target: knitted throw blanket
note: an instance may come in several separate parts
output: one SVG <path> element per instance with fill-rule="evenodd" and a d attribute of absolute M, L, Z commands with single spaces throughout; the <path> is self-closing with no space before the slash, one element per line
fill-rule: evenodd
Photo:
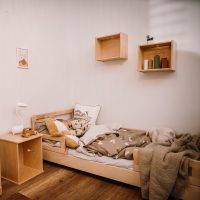
<path fill-rule="evenodd" d="M 178 198 L 180 197 L 185 186 L 186 186 L 188 175 L 189 158 L 200 160 L 200 135 L 193 136 L 188 134 L 177 136 L 172 144 L 168 143 L 152 143 L 145 147 L 140 149 L 140 162 L 141 182 L 141 186 L 142 196 L 144 199 L 157 200 L 166 200 L 170 195 L 174 196 Z"/>

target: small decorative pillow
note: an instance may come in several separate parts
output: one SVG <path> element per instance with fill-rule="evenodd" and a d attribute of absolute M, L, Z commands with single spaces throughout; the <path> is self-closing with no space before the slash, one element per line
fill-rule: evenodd
<path fill-rule="evenodd" d="M 89 122 L 87 120 L 83 119 L 73 119 L 75 120 L 70 120 L 68 123 L 69 130 L 70 134 L 75 135 L 79 137 L 80 137 L 85 134 L 85 133 L 89 128 Z"/>
<path fill-rule="evenodd" d="M 76 104 L 74 110 L 74 119 L 84 119 L 88 121 L 89 121 L 90 124 L 96 124 L 96 121 L 101 107 L 99 105 L 95 106 L 90 106 L 78 104 Z"/>
<path fill-rule="evenodd" d="M 65 135 L 65 139 L 66 145 L 67 147 L 75 149 L 79 147 L 79 138 L 73 135 Z"/>
<path fill-rule="evenodd" d="M 50 135 L 54 137 L 59 137 L 64 135 L 68 133 L 68 129 L 66 125 L 60 121 L 53 119 L 46 119 L 45 122 L 48 129 Z"/>

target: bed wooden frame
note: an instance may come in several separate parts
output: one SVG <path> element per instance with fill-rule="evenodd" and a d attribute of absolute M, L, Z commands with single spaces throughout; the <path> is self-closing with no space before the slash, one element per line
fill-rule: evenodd
<path fill-rule="evenodd" d="M 140 180 L 139 157 L 139 149 L 135 149 L 133 153 L 134 159 L 133 169 L 127 169 L 119 167 L 104 164 L 92 161 L 86 160 L 81 159 L 67 154 L 68 150 L 65 145 L 65 137 L 52 137 L 47 135 L 43 135 L 43 138 L 51 140 L 58 141 L 61 143 L 61 147 L 51 147 L 44 145 L 43 148 L 43 159 L 52 162 L 83 171 L 93 174 L 111 179 L 118 181 L 135 186 L 140 187 Z M 190 160 L 190 164 L 189 169 L 190 169 L 189 184 L 184 193 L 183 199 L 190 199 L 196 200 L 194 199 L 199 199 L 200 193 L 200 161 Z M 47 118 L 62 118 L 62 116 L 68 116 L 68 118 L 72 118 L 74 109 L 72 108 L 66 110 L 55 112 L 40 114 L 31 116 L 31 121 L 32 129 L 35 129 L 35 123 L 40 122 Z M 132 130 L 137 130 L 135 129 L 129 129 Z"/>

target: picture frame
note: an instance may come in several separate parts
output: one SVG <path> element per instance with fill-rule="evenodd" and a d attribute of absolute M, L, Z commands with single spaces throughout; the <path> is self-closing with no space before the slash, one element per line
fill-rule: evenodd
<path fill-rule="evenodd" d="M 21 48 L 17 48 L 16 50 L 17 64 L 18 67 L 23 69 L 27 69 L 29 68 L 28 57 L 28 49 Z"/>

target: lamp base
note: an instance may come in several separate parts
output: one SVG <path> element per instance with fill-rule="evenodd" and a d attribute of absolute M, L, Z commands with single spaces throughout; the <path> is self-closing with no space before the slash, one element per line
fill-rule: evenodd
<path fill-rule="evenodd" d="M 22 126 L 24 125 L 19 125 L 12 127 L 12 130 L 11 131 L 13 135 L 17 134 L 22 132 L 24 127 Z"/>

